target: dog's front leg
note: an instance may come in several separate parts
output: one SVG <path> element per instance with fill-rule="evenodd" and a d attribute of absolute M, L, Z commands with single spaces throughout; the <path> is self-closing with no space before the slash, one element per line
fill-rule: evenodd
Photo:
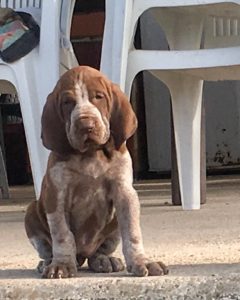
<path fill-rule="evenodd" d="M 140 226 L 140 208 L 139 201 L 137 193 L 131 185 L 123 185 L 119 184 L 117 188 L 117 196 L 115 200 L 115 204 L 118 221 L 122 238 L 122 242 L 123 252 L 126 262 L 128 271 L 138 276 L 144 276 L 163 275 L 168 273 L 168 269 L 163 263 L 159 262 L 152 262 L 147 259 L 145 255 L 144 250 L 141 231 Z"/>
<path fill-rule="evenodd" d="M 48 278 L 62 278 L 73 277 L 77 274 L 76 257 L 76 247 L 74 238 L 72 233 L 67 225 L 66 216 L 64 212 L 64 203 L 59 204 L 56 211 L 52 213 L 47 213 L 47 221 L 49 225 L 51 237 L 52 237 L 52 246 L 53 256 L 52 263 L 44 269 L 43 277 Z"/>

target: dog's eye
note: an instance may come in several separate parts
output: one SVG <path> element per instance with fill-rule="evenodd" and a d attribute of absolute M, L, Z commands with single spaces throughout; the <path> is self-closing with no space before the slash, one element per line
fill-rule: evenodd
<path fill-rule="evenodd" d="M 63 99 L 63 105 L 66 106 L 71 106 L 75 105 L 75 103 L 74 99 L 71 98 L 71 97 L 67 97 Z"/>
<path fill-rule="evenodd" d="M 98 92 L 95 97 L 95 99 L 100 100 L 104 98 L 104 94 L 99 92 Z"/>

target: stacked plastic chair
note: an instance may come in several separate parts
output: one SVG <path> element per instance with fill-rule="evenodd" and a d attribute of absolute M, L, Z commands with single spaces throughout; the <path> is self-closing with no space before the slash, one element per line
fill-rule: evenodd
<path fill-rule="evenodd" d="M 167 85 L 170 91 L 173 111 L 174 133 L 175 138 L 181 198 L 183 210 L 200 209 L 200 135 L 203 80 L 240 80 L 240 1 L 186 0 L 106 0 L 106 21 L 104 35 L 101 66 L 101 70 L 115 82 L 119 84 L 129 96 L 133 80 L 140 71 L 149 70 Z M 148 9 L 152 9 L 152 13 L 165 33 L 169 46 L 169 51 L 135 49 L 133 42 L 137 23 L 141 15 Z"/>
<path fill-rule="evenodd" d="M 30 13 L 40 25 L 40 39 L 39 46 L 34 49 L 28 54 L 22 58 L 10 64 L 4 62 L 0 59 L 0 93 L 17 93 L 20 103 L 27 142 L 31 165 L 36 196 L 39 197 L 42 179 L 45 172 L 48 155 L 48 151 L 42 146 L 41 137 L 41 115 L 43 106 L 46 100 L 47 95 L 51 92 L 59 78 L 61 72 L 78 64 L 77 63 L 70 41 L 70 29 L 75 0 L 0 0 L 0 9 L 4 7 L 12 8 L 17 11 L 24 11 Z"/>

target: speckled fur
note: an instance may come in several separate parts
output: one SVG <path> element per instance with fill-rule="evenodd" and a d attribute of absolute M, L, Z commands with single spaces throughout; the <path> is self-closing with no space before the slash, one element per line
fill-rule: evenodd
<path fill-rule="evenodd" d="M 120 271 L 124 268 L 120 259 L 111 256 L 122 237 L 123 252 L 128 270 L 137 276 L 160 275 L 167 273 L 166 267 L 161 263 L 152 263 L 145 257 L 139 221 L 140 211 L 138 197 L 132 185 L 132 162 L 125 142 L 134 132 L 136 128 L 136 118 L 126 97 L 117 86 L 113 84 L 98 71 L 87 67 L 79 67 L 67 72 L 59 81 L 53 92 L 49 96 L 43 112 L 42 125 L 42 137 L 44 145 L 51 150 L 46 173 L 43 181 L 40 199 L 29 206 L 25 220 L 26 232 L 31 242 L 44 262 L 40 264 L 43 277 L 52 278 L 72 277 L 76 275 L 77 267 L 82 265 L 87 258 L 90 269 L 97 272 L 115 272 Z"/>

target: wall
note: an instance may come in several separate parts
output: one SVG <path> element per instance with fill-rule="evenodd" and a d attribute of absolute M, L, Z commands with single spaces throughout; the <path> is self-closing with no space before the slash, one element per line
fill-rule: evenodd
<path fill-rule="evenodd" d="M 90 1 L 87 6 L 86 1 L 77 1 L 76 4 L 74 13 L 73 18 L 71 30 L 71 39 L 75 54 L 80 65 L 88 65 L 99 69 L 100 64 L 103 30 L 104 30 L 105 14 L 103 10 L 104 9 L 101 5 L 100 7 L 96 5 L 95 1 Z M 100 1 L 101 3 L 104 1 Z"/>

